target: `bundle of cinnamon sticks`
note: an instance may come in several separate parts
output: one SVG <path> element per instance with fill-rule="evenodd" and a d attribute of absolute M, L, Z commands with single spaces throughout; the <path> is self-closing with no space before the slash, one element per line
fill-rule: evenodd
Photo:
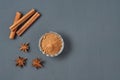
<path fill-rule="evenodd" d="M 35 10 L 35 9 L 31 9 L 29 12 L 24 15 L 23 17 L 22 14 L 20 12 L 16 12 L 16 15 L 15 16 L 13 24 L 9 27 L 10 30 L 10 35 L 9 36 L 10 39 L 14 39 L 16 35 L 21 36 L 40 17 L 40 13 Z M 23 23 L 24 23 L 24 24 Z M 23 25 L 22 24 L 23 24 Z M 22 25 L 22 26 L 21 25 Z M 21 26 L 21 27 L 20 27 Z"/>

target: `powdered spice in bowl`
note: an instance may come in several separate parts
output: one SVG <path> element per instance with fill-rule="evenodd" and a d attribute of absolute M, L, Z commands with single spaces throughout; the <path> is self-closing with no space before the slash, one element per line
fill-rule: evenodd
<path fill-rule="evenodd" d="M 40 51 L 43 51 L 41 52 L 47 56 L 54 57 L 59 55 L 63 50 L 64 46 L 64 42 L 62 38 L 58 33 L 54 32 L 50 32 L 46 33 L 41 37 L 39 41 L 39 45 Z"/>

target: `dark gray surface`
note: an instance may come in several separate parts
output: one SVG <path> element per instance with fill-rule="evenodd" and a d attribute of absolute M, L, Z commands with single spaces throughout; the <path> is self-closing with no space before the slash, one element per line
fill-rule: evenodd
<path fill-rule="evenodd" d="M 120 80 L 120 0 L 0 0 L 0 80 Z M 22 37 L 17 37 L 16 40 L 9 40 L 8 35 L 9 37 L 9 26 L 12 24 L 15 14 L 16 11 L 20 11 L 24 14 L 30 10 L 32 8 L 34 8 L 38 10 L 42 15 L 40 19 L 36 22 L 32 26 Z M 65 43 L 65 48 L 63 52 L 60 56 L 53 58 L 51 58 L 47 57 L 40 52 L 38 46 L 38 42 L 41 35 L 49 31 L 54 31 L 59 33 L 63 36 Z M 31 66 L 31 60 L 37 57 L 41 57 L 40 58 L 45 61 L 44 68 L 37 70 Z M 28 59 L 27 66 L 22 69 L 19 69 L 21 68 L 15 66 L 15 62 L 14 61 L 18 56 L 27 57 Z M 31 52 L 27 54 L 23 54 L 18 50 L 19 48 L 20 43 L 24 43 L 22 42 L 30 42 Z"/>

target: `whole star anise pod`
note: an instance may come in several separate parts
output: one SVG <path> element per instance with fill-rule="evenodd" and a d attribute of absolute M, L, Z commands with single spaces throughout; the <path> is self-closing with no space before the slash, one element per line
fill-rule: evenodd
<path fill-rule="evenodd" d="M 24 58 L 19 56 L 16 60 L 16 66 L 22 67 L 26 65 L 26 62 L 27 58 Z"/>
<path fill-rule="evenodd" d="M 27 51 L 28 53 L 28 51 L 30 47 L 29 48 L 29 43 L 22 43 L 20 47 L 20 51 L 22 51 L 26 53 Z"/>
<path fill-rule="evenodd" d="M 42 66 L 42 61 L 38 58 L 34 59 L 33 58 L 32 65 L 32 66 L 36 68 L 37 69 L 41 68 Z"/>

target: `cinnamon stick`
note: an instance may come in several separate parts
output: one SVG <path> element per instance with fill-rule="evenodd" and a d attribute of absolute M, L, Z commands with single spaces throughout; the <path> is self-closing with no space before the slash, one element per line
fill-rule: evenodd
<path fill-rule="evenodd" d="M 37 11 L 24 25 L 16 32 L 18 36 L 21 36 L 30 26 L 31 25 L 37 20 L 40 15 Z"/>
<path fill-rule="evenodd" d="M 31 10 L 25 15 L 20 19 L 11 26 L 10 29 L 11 31 L 15 31 L 18 27 L 20 25 L 23 23 L 33 15 L 36 11 L 33 9 Z"/>
<path fill-rule="evenodd" d="M 21 18 L 22 14 L 20 12 L 16 12 L 16 13 L 13 24 Z M 17 28 L 15 31 L 10 31 L 9 39 L 14 39 L 16 34 L 16 32 Z"/>

